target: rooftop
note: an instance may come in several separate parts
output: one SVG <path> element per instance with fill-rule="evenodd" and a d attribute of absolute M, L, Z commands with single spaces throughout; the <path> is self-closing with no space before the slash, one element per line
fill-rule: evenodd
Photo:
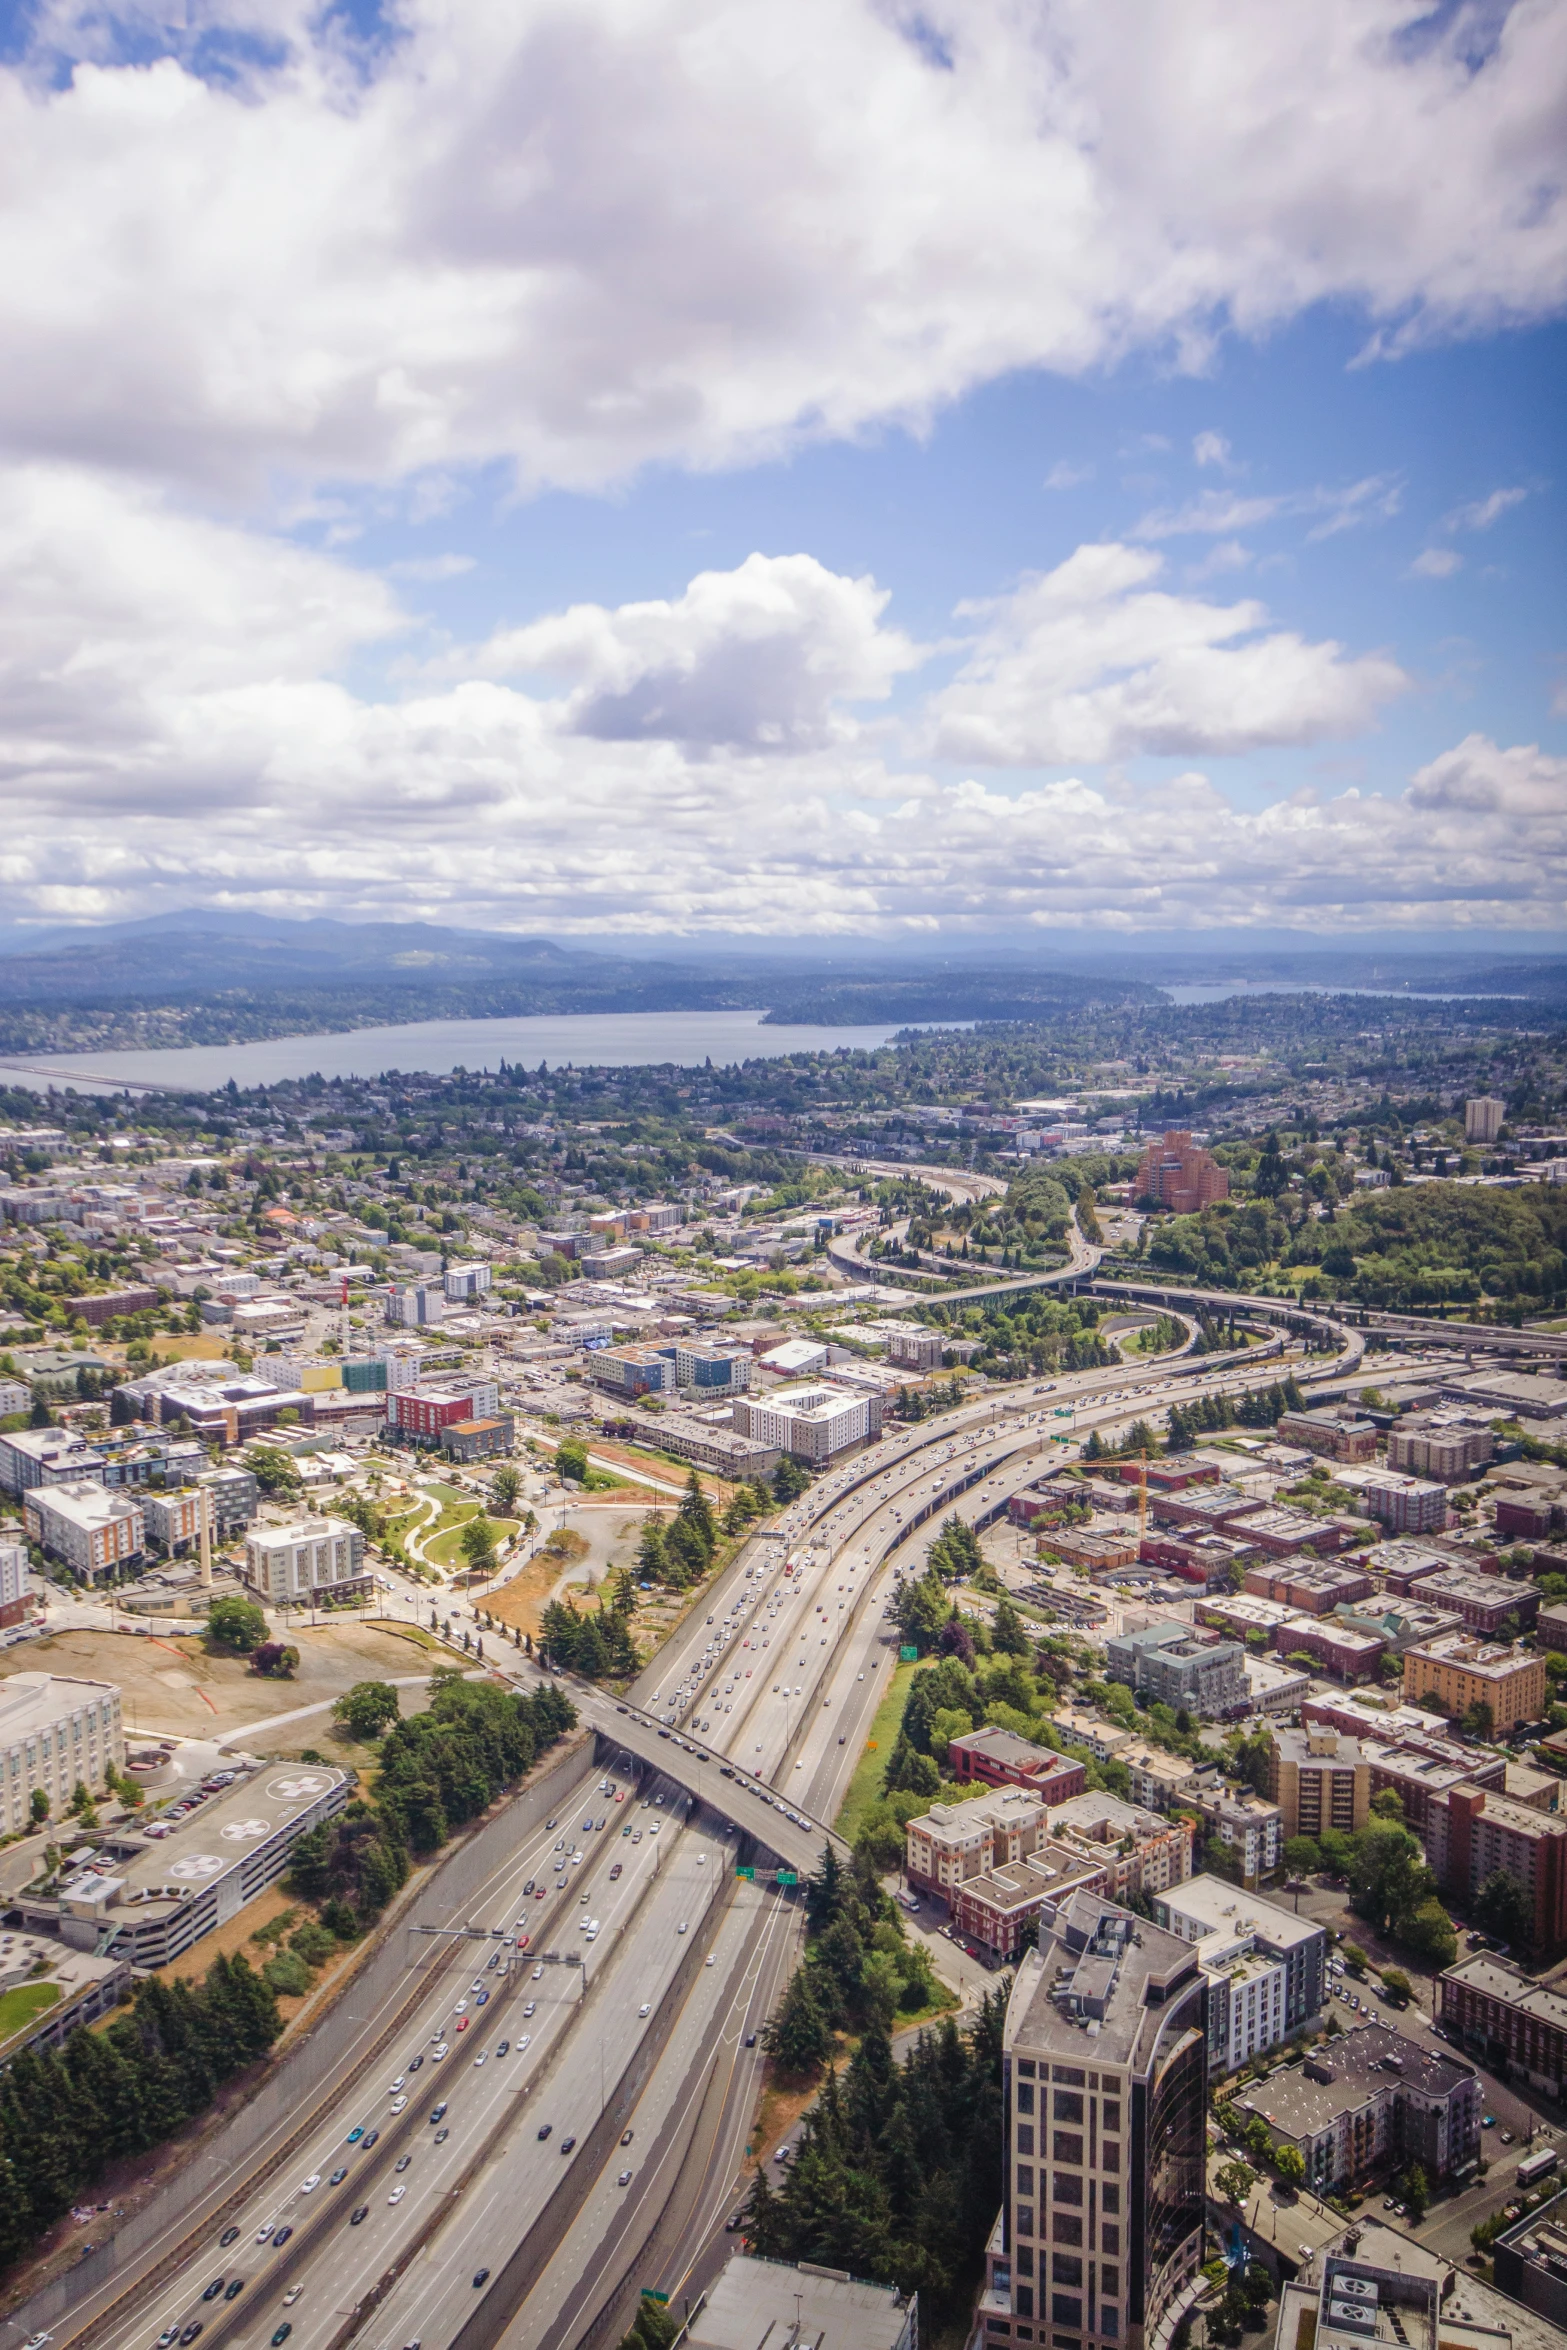
<path fill-rule="evenodd" d="M 685 2337 L 686 2350 L 785 2350 L 797 2343 L 800 2350 L 897 2350 L 909 2335 L 910 2306 L 894 2289 L 853 2279 L 849 2274 L 808 2263 L 797 2266 L 739 2255 L 729 2258 Z"/>
<path fill-rule="evenodd" d="M 1176 1936 L 1143 1921 L 1114 1903 L 1079 1891 L 1041 1919 L 1039 1947 L 1022 1960 L 1009 2003 L 1005 2032 L 1006 2047 L 1049 2052 L 1077 2062 L 1086 2057 L 1140 2071 L 1147 2069 L 1161 2034 L 1174 2023 L 1177 2037 L 1186 2027 L 1172 1993 L 1201 1979 L 1195 1950 Z"/>
<path fill-rule="evenodd" d="M 1437 2052 L 1380 2024 L 1364 2024 L 1333 2040 L 1331 2048 L 1299 2067 L 1283 2068 L 1239 2098 L 1241 2110 L 1259 2115 L 1291 2138 L 1311 2137 L 1330 2127 L 1338 2116 L 1397 2080 L 1434 2098 L 1448 2094 L 1475 2069 L 1461 2059 Z"/>
<path fill-rule="evenodd" d="M 1307 1942 L 1322 1933 L 1322 1927 L 1310 1917 L 1300 1917 L 1254 1893 L 1245 1893 L 1229 1880 L 1203 1873 L 1169 1888 L 1155 1897 L 1161 1909 L 1198 1925 L 1205 1931 L 1241 1939 L 1258 1933 L 1280 1946 Z"/>
<path fill-rule="evenodd" d="M 0 1679 L 0 1747 L 41 1730 L 78 1708 L 120 1698 L 116 1684 L 36 1672 L 18 1672 Z"/>

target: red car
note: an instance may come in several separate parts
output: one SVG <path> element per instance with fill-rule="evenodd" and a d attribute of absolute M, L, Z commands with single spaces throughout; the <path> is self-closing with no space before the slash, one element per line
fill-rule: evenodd
<path fill-rule="evenodd" d="M 457 2031 L 460 2032 L 467 2030 L 470 2019 L 466 2015 L 458 2019 L 456 2027 Z"/>

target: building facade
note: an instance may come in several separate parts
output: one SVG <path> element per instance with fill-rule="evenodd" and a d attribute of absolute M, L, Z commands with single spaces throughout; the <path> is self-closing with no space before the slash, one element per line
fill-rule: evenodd
<path fill-rule="evenodd" d="M 37 1673 L 15 1673 L 0 1681 L 0 1816 L 8 1834 L 27 1827 L 33 1790 L 42 1789 L 55 1816 L 65 1813 L 78 1780 L 94 1792 L 105 1786 L 108 1767 L 123 1771 L 125 1759 L 120 1691 L 115 1684 Z"/>
<path fill-rule="evenodd" d="M 1004 2319 L 986 2301 L 985 2341 L 1039 2343 L 1061 2333 L 1086 2346 L 1144 2350 L 1196 2273 L 1203 2249 L 1207 1982 L 1191 1946 L 1098 1896 L 1077 1892 L 1041 1923 L 1039 1946 L 1022 1959 L 1009 2000 L 1003 2045 L 1003 2091 L 1007 2147 L 1001 2264 L 992 2263 L 992 2287 L 1004 2280 L 1010 2306 Z"/>
<path fill-rule="evenodd" d="M 1348 1835 L 1367 1825 L 1371 1791 L 1370 1765 L 1357 1740 L 1334 1729 L 1313 1725 L 1298 1729 L 1276 1729 L 1271 1732 L 1268 1795 L 1280 1808 L 1285 1840 L 1301 1835 L 1316 1838 L 1329 1827 Z"/>
<path fill-rule="evenodd" d="M 74 1574 L 88 1581 L 99 1581 L 139 1564 L 145 1550 L 145 1521 L 141 1501 L 88 1480 L 79 1483 L 39 1486 L 29 1491 L 24 1498 L 24 1525 L 30 1539 Z"/>
<path fill-rule="evenodd" d="M 1237 1642 L 1204 1638 L 1185 1623 L 1156 1621 L 1140 1630 L 1112 1637 L 1107 1646 L 1107 1676 L 1128 1683 L 1137 1693 L 1208 1718 L 1219 1718 L 1246 1710 L 1245 1651 Z"/>
<path fill-rule="evenodd" d="M 287 1525 L 255 1527 L 247 1537 L 241 1578 L 263 1603 L 296 1605 L 352 1596 L 370 1587 L 373 1579 L 363 1568 L 365 1537 L 359 1528 L 335 1519 L 303 1519 Z"/>
<path fill-rule="evenodd" d="M 1417 2162 L 1434 2183 L 1459 2175 L 1477 2160 L 1480 2148 L 1481 2093 L 1478 2077 L 1469 2063 L 1407 2039 L 1381 2024 L 1366 2024 L 1309 2053 L 1301 2067 L 1278 2072 L 1236 2099 L 1242 2112 L 1263 2118 L 1275 2142 L 1295 2145 L 1306 2163 L 1306 2185 L 1317 2195 L 1354 2188 L 1376 2170 L 1389 2171 Z"/>
<path fill-rule="evenodd" d="M 779 1387 L 766 1397 L 738 1396 L 733 1407 L 733 1425 L 736 1433 L 756 1444 L 810 1463 L 820 1463 L 882 1432 L 883 1402 L 879 1394 L 859 1394 L 821 1382 Z"/>
<path fill-rule="evenodd" d="M 1493 1734 L 1503 1734 L 1518 1725 L 1541 1719 L 1546 1703 L 1545 1655 L 1480 1640 L 1462 1632 L 1409 1649 L 1404 1656 L 1404 1698 L 1456 1717 L 1481 1704 L 1489 1708 Z"/>
<path fill-rule="evenodd" d="M 1229 1197 L 1229 1173 L 1204 1149 L 1194 1143 L 1188 1130 L 1171 1130 L 1145 1147 L 1133 1185 L 1133 1199 L 1147 1200 L 1179 1214 L 1193 1213 Z"/>

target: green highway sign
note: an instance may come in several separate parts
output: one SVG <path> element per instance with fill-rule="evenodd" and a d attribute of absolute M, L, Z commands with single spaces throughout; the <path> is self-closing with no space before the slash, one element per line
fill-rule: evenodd
<path fill-rule="evenodd" d="M 737 1876 L 750 1881 L 754 1881 L 756 1872 L 754 1866 L 746 1865 L 737 1866 L 736 1872 Z"/>
<path fill-rule="evenodd" d="M 900 1647 L 900 1659 L 905 1662 L 916 1661 L 918 1657 L 918 1650 L 916 1645 L 906 1644 Z"/>
<path fill-rule="evenodd" d="M 799 1881 L 797 1873 L 791 1870 L 780 1869 L 776 1873 L 775 1882 L 780 1885 L 795 1886 Z"/>

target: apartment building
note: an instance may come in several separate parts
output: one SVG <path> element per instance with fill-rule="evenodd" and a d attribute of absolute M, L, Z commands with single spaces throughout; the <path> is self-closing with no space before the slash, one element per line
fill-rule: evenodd
<path fill-rule="evenodd" d="M 492 1285 L 492 1269 L 486 1261 L 473 1261 L 447 1266 L 443 1276 L 443 1292 L 447 1302 L 459 1304 L 474 1303 L 488 1294 Z"/>
<path fill-rule="evenodd" d="M 389 1325 L 410 1328 L 434 1327 L 444 1321 L 446 1293 L 443 1283 L 435 1279 L 391 1284 L 383 1299 L 384 1318 Z"/>
<path fill-rule="evenodd" d="M 986 2341 L 1041 2343 L 1061 2331 L 1088 2350 L 1150 2350 L 1165 2316 L 1195 2277 L 1203 2252 L 1207 1980 L 1191 1945 L 1094 1894 L 1078 1891 L 1041 1922 L 1039 1945 L 1021 1960 L 1009 2001 L 1003 2040 L 1003 2093 L 1007 2147 L 1002 2231 L 985 2301 Z"/>
<path fill-rule="evenodd" d="M 1506 1115 L 1506 1103 L 1497 1097 L 1478 1097 L 1465 1102 L 1465 1135 L 1467 1141 L 1489 1146 L 1497 1140 Z"/>
<path fill-rule="evenodd" d="M 1210 2071 L 1229 2073 L 1318 2019 L 1326 1997 L 1326 1929 L 1213 1876 L 1200 1875 L 1152 1902 L 1155 1923 L 1195 1945 L 1209 1983 L 1208 2030 Z"/>
<path fill-rule="evenodd" d="M 1283 1840 L 1283 1808 L 1251 1792 L 1237 1793 L 1228 1788 L 1195 1787 L 1181 1799 L 1195 1809 L 1209 1831 L 1210 1840 L 1215 1837 L 1235 1855 L 1245 1887 L 1254 1890 L 1260 1878 L 1280 1866 Z"/>
<path fill-rule="evenodd" d="M 1480 2146 L 1481 2093 L 1477 2074 L 1466 2061 L 1409 2040 L 1381 2024 L 1366 2024 L 1341 2036 L 1327 2050 L 1311 2052 L 1301 2067 L 1278 2071 L 1236 2099 L 1242 2113 L 1262 2117 L 1276 2143 L 1294 2144 L 1305 2158 L 1307 2186 L 1319 2196 L 1356 2187 L 1374 2170 L 1418 2162 L 1431 2182 L 1446 2180 L 1476 2161 Z"/>
<path fill-rule="evenodd" d="M 674 1349 L 642 1344 L 599 1349 L 590 1354 L 587 1367 L 591 1380 L 606 1392 L 635 1398 L 650 1393 L 673 1393 L 676 1385 Z"/>
<path fill-rule="evenodd" d="M 1417 1587 L 1418 1603 L 1443 1610 L 1456 1617 L 1464 1629 L 1484 1639 L 1513 1638 L 1534 1627 L 1541 1602 L 1536 1584 L 1482 1574 L 1457 1564 L 1447 1564 L 1422 1579 Z"/>
<path fill-rule="evenodd" d="M 1186 1803 L 1195 1785 L 1200 1783 L 1203 1766 L 1143 1740 L 1134 1739 L 1122 1748 L 1117 1758 L 1128 1773 L 1132 1801 L 1150 1811 L 1167 1812 L 1178 1802 Z"/>
<path fill-rule="evenodd" d="M 1444 1485 L 1430 1480 L 1384 1472 L 1366 1481 L 1361 1498 L 1367 1513 L 1397 1534 L 1426 1534 L 1443 1532 L 1448 1524 L 1449 1506 Z"/>
<path fill-rule="evenodd" d="M 68 1429 L 52 1428 L 0 1433 L 0 1488 L 16 1498 L 42 1486 L 104 1480 L 103 1458 L 79 1436 Z"/>
<path fill-rule="evenodd" d="M 1084 1791 L 1086 1780 L 1084 1765 L 1010 1731 L 988 1726 L 954 1736 L 949 1743 L 949 1764 L 959 1784 L 979 1780 L 993 1786 L 1012 1785 L 1037 1794 L 1047 1806 L 1062 1803 Z"/>
<path fill-rule="evenodd" d="M 142 1503 L 123 1493 L 108 1491 L 102 1484 L 86 1480 L 70 1484 L 52 1484 L 33 1488 L 24 1496 L 24 1527 L 29 1538 L 74 1574 L 89 1581 L 98 1581 L 140 1563 L 145 1549 L 145 1524 Z"/>
<path fill-rule="evenodd" d="M 448 1458 L 467 1464 L 510 1455 L 515 1445 L 515 1421 L 508 1413 L 490 1417 L 466 1419 L 446 1424 L 441 1433 L 442 1448 Z"/>
<path fill-rule="evenodd" d="M 1155 1895 L 1191 1876 L 1194 1832 L 1190 1819 L 1168 1817 L 1144 1805 L 1127 1802 L 1106 1792 L 1089 1791 L 1055 1807 L 1049 1814 L 1049 1834 L 1053 1841 L 1087 1861 L 1097 1859 L 1104 1869 L 1104 1889 L 1113 1900 L 1124 1901 Z"/>
<path fill-rule="evenodd" d="M 1229 1173 L 1204 1149 L 1194 1143 L 1188 1130 L 1171 1130 L 1145 1147 L 1133 1185 L 1133 1198 L 1162 1206 L 1177 1214 L 1192 1214 L 1229 1197 Z"/>
<path fill-rule="evenodd" d="M 1133 1732 L 1107 1720 L 1098 1714 L 1063 1703 L 1057 1703 L 1051 1716 L 1054 1730 L 1068 1745 L 1084 1747 L 1097 1762 L 1110 1759 L 1119 1755 L 1134 1739 Z"/>
<path fill-rule="evenodd" d="M 1295 1614 L 1278 1630 L 1274 1641 L 1280 1654 L 1291 1660 L 1302 1657 L 1310 1660 L 1311 1667 L 1348 1685 L 1373 1676 L 1388 1645 L 1383 1634 L 1336 1615 L 1324 1619 Z"/>
<path fill-rule="evenodd" d="M 1442 1865 L 1432 1862 L 1454 1902 L 1468 1907 L 1493 1873 L 1503 1870 L 1527 1889 L 1533 1910 L 1528 1949 L 1555 1957 L 1567 1944 L 1567 1818 L 1514 1800 L 1492 1788 L 1465 1784 L 1452 1787 L 1445 1796 L 1446 1848 Z"/>
<path fill-rule="evenodd" d="M 1387 1467 L 1392 1471 L 1446 1484 L 1463 1482 L 1492 1460 L 1495 1440 L 1489 1424 L 1479 1415 L 1439 1410 L 1405 1415 L 1388 1433 Z"/>
<path fill-rule="evenodd" d="M 311 1604 L 325 1599 L 349 1597 L 372 1587 L 373 1577 L 363 1568 L 365 1538 L 361 1530 L 340 1520 L 304 1518 L 285 1525 L 254 1527 L 247 1537 L 241 1578 L 263 1603 Z"/>
<path fill-rule="evenodd" d="M 198 1487 L 166 1491 L 147 1490 L 139 1496 L 146 1546 L 156 1554 L 167 1557 L 180 1556 L 200 1540 L 204 1494 Z"/>
<path fill-rule="evenodd" d="M 1270 1735 L 1268 1798 L 1280 1807 L 1285 1841 L 1297 1835 L 1316 1837 L 1330 1827 L 1347 1834 L 1364 1827 L 1370 1814 L 1370 1766 L 1358 1741 L 1338 1731 L 1313 1725 L 1297 1729 L 1274 1729 Z"/>
<path fill-rule="evenodd" d="M 422 1387 L 415 1391 L 397 1390 L 387 1396 L 388 1423 L 417 1441 L 439 1441 L 444 1430 L 461 1422 L 494 1418 L 498 1412 L 499 1392 L 495 1381 L 482 1378 Z"/>
<path fill-rule="evenodd" d="M 695 1390 L 694 1401 L 715 1400 L 749 1390 L 755 1358 L 749 1346 L 739 1343 L 679 1341 L 674 1345 L 675 1379 L 678 1390 Z"/>
<path fill-rule="evenodd" d="M 1476 1952 L 1461 1959 L 1437 1978 L 1438 2019 L 1452 2037 L 1492 2071 L 1525 2077 L 1529 2085 L 1559 2100 L 1567 2095 L 1567 1989 L 1531 1979 L 1514 1963 L 1494 1954 Z"/>
<path fill-rule="evenodd" d="M 1178 1621 L 1157 1621 L 1141 1629 L 1112 1637 L 1107 1644 L 1107 1676 L 1128 1683 L 1137 1693 L 1208 1718 L 1220 1718 L 1246 1710 L 1247 1698 L 1244 1670 L 1245 1650 L 1240 1644 L 1205 1635 Z"/>
<path fill-rule="evenodd" d="M 1523 1651 L 1509 1644 L 1487 1642 L 1467 1633 L 1454 1633 L 1405 1652 L 1403 1692 L 1406 1699 L 1455 1717 L 1480 1704 L 1489 1708 L 1494 1735 L 1542 1718 L 1546 1703 L 1545 1655 Z"/>
<path fill-rule="evenodd" d="M 1429 1733 L 1399 1736 L 1391 1731 L 1385 1738 L 1368 1729 L 1360 1732 L 1363 1751 L 1370 1766 L 1372 1797 L 1388 1789 L 1398 1794 L 1408 1827 L 1419 1837 L 1438 1878 L 1445 1877 L 1447 1845 L 1447 1798 L 1454 1788 L 1473 1785 L 1505 1794 L 1506 1758 L 1468 1747 Z"/>
<path fill-rule="evenodd" d="M 1291 1610 L 1318 1616 L 1328 1615 L 1337 1607 L 1372 1597 L 1375 1587 L 1371 1578 L 1361 1567 L 1323 1561 L 1299 1553 L 1282 1559 L 1262 1561 L 1246 1569 L 1244 1591 L 1280 1602 Z"/>
<path fill-rule="evenodd" d="M 881 1433 L 884 1402 L 879 1394 L 857 1394 L 822 1382 L 781 1387 L 762 1398 L 737 1397 L 733 1407 L 733 1427 L 739 1437 L 810 1463 L 822 1463 Z"/>
<path fill-rule="evenodd" d="M 94 1792 L 104 1787 L 108 1768 L 123 1770 L 125 1760 L 120 1690 L 112 1683 L 24 1671 L 0 1679 L 0 1817 L 6 1833 L 17 1833 L 28 1825 L 32 1792 L 41 1788 L 57 1817 L 65 1812 L 78 1781 Z"/>

